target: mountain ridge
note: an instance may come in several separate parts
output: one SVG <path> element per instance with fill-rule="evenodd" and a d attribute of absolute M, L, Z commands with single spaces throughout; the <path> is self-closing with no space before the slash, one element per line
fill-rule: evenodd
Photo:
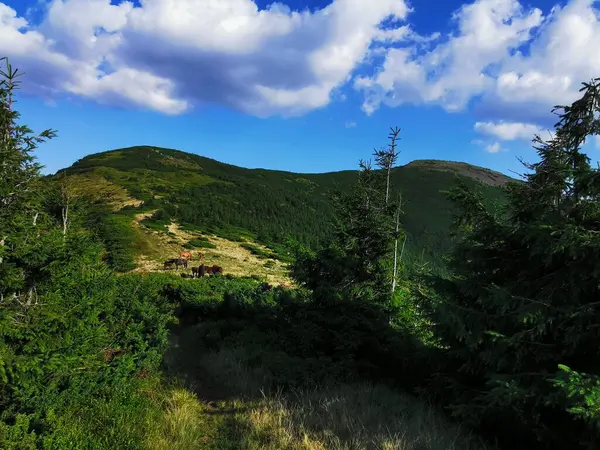
<path fill-rule="evenodd" d="M 165 229 L 173 221 L 203 233 L 232 240 L 260 243 L 276 250 L 290 237 L 316 249 L 330 238 L 336 209 L 330 195 L 333 190 L 347 190 L 356 182 L 358 169 L 312 174 L 256 168 L 244 168 L 195 154 L 160 147 L 144 146 L 118 149 L 88 155 L 56 173 L 54 179 L 64 172 L 74 179 L 82 192 L 96 193 L 102 185 L 107 197 L 113 196 L 126 214 L 135 214 L 144 211 L 156 211 L 153 217 L 143 222 L 155 229 Z M 404 215 L 401 223 L 407 233 L 406 261 L 438 264 L 452 246 L 449 230 L 452 226 L 454 209 L 444 193 L 460 179 L 481 191 L 488 205 L 504 200 L 502 185 L 514 179 L 492 170 L 459 162 L 435 160 L 418 160 L 392 169 L 391 182 L 394 196 L 402 193 Z"/>
<path fill-rule="evenodd" d="M 487 179 L 492 181 L 488 184 L 501 185 L 509 182 L 520 181 L 499 171 L 461 161 L 434 159 L 416 159 L 405 164 L 396 166 L 394 169 L 419 166 L 434 170 L 452 170 L 486 183 L 485 177 L 481 179 L 467 172 L 472 171 L 478 173 L 486 173 L 490 175 Z M 225 166 L 252 171 L 265 171 L 289 174 L 317 176 L 353 173 L 357 172 L 357 169 L 350 169 L 320 172 L 297 172 L 290 170 L 271 169 L 262 167 L 246 167 L 220 161 L 216 159 L 198 154 L 175 149 L 148 145 L 121 147 L 91 154 L 79 159 L 66 169 L 73 168 L 82 162 L 93 157 L 116 152 L 125 152 L 143 149 L 171 152 L 201 158 Z M 65 170 L 65 168 L 59 170 L 51 175 L 56 175 Z"/>

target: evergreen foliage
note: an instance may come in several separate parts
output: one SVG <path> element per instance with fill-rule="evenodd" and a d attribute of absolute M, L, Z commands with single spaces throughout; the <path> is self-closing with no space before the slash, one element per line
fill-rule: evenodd
<path fill-rule="evenodd" d="M 389 303 L 392 275 L 390 264 L 394 239 L 394 230 L 393 217 L 396 205 L 388 200 L 390 187 L 387 183 L 387 172 L 373 169 L 370 162 L 361 160 L 357 183 L 345 192 L 336 192 L 334 197 L 337 213 L 333 235 L 329 244 L 315 253 L 294 242 L 292 246 L 296 260 L 291 266 L 293 278 L 312 291 L 318 301 L 329 301 L 344 299 L 355 299 L 370 300 L 379 303 Z M 384 164 L 390 164 L 392 160 L 386 159 Z"/>
<path fill-rule="evenodd" d="M 19 115 L 14 109 L 15 72 L 8 63 L 0 85 L 0 289 L 0 448 L 28 449 L 41 448 L 107 448 L 109 435 L 101 429 L 117 426 L 115 439 L 110 439 L 110 448 L 132 449 L 133 436 L 127 430 L 131 423 L 122 420 L 124 411 L 143 402 L 136 388 L 135 373 L 156 371 L 167 341 L 167 327 L 173 320 L 172 305 L 161 296 L 162 284 L 146 295 L 140 281 L 127 285 L 127 278 L 118 279 L 102 259 L 105 249 L 101 239 L 88 227 L 90 214 L 99 209 L 84 197 L 75 195 L 64 178 L 51 185 L 41 182 L 38 165 L 32 153 L 38 143 L 55 135 L 51 130 L 34 137 L 30 129 L 16 123 Z M 80 418 L 82 409 L 88 413 L 88 423 L 77 423 L 71 419 Z"/>
<path fill-rule="evenodd" d="M 533 171 L 525 177 L 527 182 L 507 185 L 508 205 L 497 214 L 483 206 L 481 196 L 461 184 L 451 191 L 450 197 L 462 209 L 456 220 L 460 237 L 451 261 L 452 278 L 432 278 L 424 303 L 444 347 L 444 359 L 437 359 L 439 374 L 433 378 L 443 389 L 439 392 L 460 420 L 492 431 L 510 445 L 525 448 L 563 448 L 575 446 L 592 449 L 600 446 L 600 349 L 597 344 L 600 334 L 600 265 L 600 170 L 590 166 L 589 159 L 580 149 L 585 140 L 600 133 L 600 101 L 599 80 L 584 84 L 582 97 L 571 105 L 555 108 L 560 118 L 553 137 L 545 142 L 538 136 L 533 140 L 541 161 L 527 166 Z"/>
<path fill-rule="evenodd" d="M 195 227 L 197 231 L 212 233 L 233 241 L 254 240 L 274 249 L 279 248 L 288 238 L 292 238 L 314 250 L 326 245 L 332 236 L 336 207 L 331 195 L 332 191 L 346 191 L 354 185 L 358 175 L 357 170 L 322 174 L 305 174 L 257 169 L 246 169 L 226 164 L 207 158 L 174 150 L 152 147 L 133 147 L 86 156 L 66 171 L 71 176 L 105 179 L 145 202 L 138 212 L 158 209 L 154 218 L 143 221 L 144 225 L 156 230 L 166 231 L 163 225 L 176 218 L 181 225 Z M 408 268 L 424 263 L 437 267 L 443 266 L 442 256 L 452 248 L 448 233 L 451 222 L 452 205 L 441 192 L 451 187 L 459 176 L 470 186 L 478 185 L 477 179 L 485 180 L 491 176 L 478 167 L 440 162 L 411 164 L 390 169 L 390 198 L 396 200 L 398 192 L 402 192 L 403 213 L 400 224 L 408 236 L 403 259 Z M 488 204 L 502 200 L 503 193 L 498 187 L 486 184 L 481 187 Z M 137 209 L 127 208 L 122 212 L 132 215 Z M 499 182 L 509 179 L 496 173 Z M 285 249 L 276 253 L 285 258 Z M 62 178 L 62 171 L 54 177 Z"/>

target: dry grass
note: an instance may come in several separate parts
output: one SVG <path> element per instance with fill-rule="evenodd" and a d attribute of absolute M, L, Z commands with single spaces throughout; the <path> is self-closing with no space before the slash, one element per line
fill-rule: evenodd
<path fill-rule="evenodd" d="M 74 195 L 91 197 L 92 199 L 105 201 L 113 211 L 117 211 L 127 206 L 140 206 L 143 202 L 130 196 L 127 190 L 99 175 L 92 173 L 76 174 L 68 176 L 68 183 Z"/>
<path fill-rule="evenodd" d="M 464 433 L 432 407 L 418 400 L 380 385 L 358 384 L 284 395 L 280 392 L 262 393 L 261 386 L 264 382 L 263 374 L 251 372 L 240 363 L 236 351 L 223 350 L 218 353 L 204 356 L 201 363 L 205 370 L 204 377 L 209 383 L 215 376 L 222 385 L 226 381 L 229 393 L 237 392 L 224 400 L 202 401 L 185 389 L 173 389 L 166 394 L 163 401 L 163 416 L 150 433 L 148 448 L 152 450 L 185 449 L 312 450 L 425 450 L 482 450 L 486 447 Z M 220 389 L 214 384 L 211 389 Z"/>
<path fill-rule="evenodd" d="M 163 412 L 161 420 L 151 425 L 146 445 L 149 450 L 183 450 L 203 448 L 202 444 L 207 442 L 208 438 L 207 432 L 212 427 L 206 427 L 202 421 L 203 413 L 203 406 L 192 392 L 182 388 L 174 388 L 161 393 L 161 405 Z"/>
<path fill-rule="evenodd" d="M 252 448 L 274 449 L 281 448 L 314 450 L 321 449 L 349 450 L 354 449 L 376 449 L 415 450 L 419 449 L 446 450 L 463 450 L 484 448 L 463 434 L 460 429 L 450 423 L 431 407 L 417 400 L 393 391 L 383 385 L 347 385 L 331 390 L 297 393 L 294 397 L 277 396 L 265 398 L 260 406 L 252 410 L 248 416 L 256 437 L 263 436 L 267 439 L 257 439 L 259 445 Z"/>
<path fill-rule="evenodd" d="M 191 251 L 197 256 L 201 252 L 204 256 L 201 261 L 195 259 L 191 265 L 198 265 L 202 263 L 209 265 L 216 264 L 224 268 L 224 273 L 236 276 L 258 276 L 274 285 L 293 285 L 292 281 L 287 275 L 287 270 L 283 262 L 273 260 L 271 267 L 264 267 L 265 260 L 259 258 L 248 250 L 242 247 L 240 242 L 234 242 L 215 236 L 210 236 L 208 241 L 216 245 L 215 249 L 204 248 Z M 147 229 L 139 224 L 146 218 L 151 217 L 154 211 L 136 215 L 132 225 L 140 230 L 146 242 L 147 253 L 139 254 L 136 263 L 138 272 L 154 272 L 163 270 L 162 262 L 169 258 L 177 257 L 179 253 L 186 250 L 183 245 L 197 236 L 182 229 L 174 222 L 168 225 L 168 233 Z M 257 247 L 266 250 L 263 245 L 252 243 Z M 187 271 L 191 273 L 191 267 Z"/>

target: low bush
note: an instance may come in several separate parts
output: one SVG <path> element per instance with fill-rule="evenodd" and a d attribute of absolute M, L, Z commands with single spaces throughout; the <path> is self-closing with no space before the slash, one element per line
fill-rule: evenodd
<path fill-rule="evenodd" d="M 209 240 L 197 239 L 193 239 L 195 240 L 191 240 L 184 245 L 184 247 L 188 249 L 199 248 L 204 248 L 213 249 L 217 248 L 217 245 L 208 241 Z"/>

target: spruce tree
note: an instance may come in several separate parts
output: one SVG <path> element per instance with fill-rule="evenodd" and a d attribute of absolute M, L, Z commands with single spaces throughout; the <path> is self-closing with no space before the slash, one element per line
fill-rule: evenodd
<path fill-rule="evenodd" d="M 114 339 L 105 322 L 113 307 L 115 279 L 100 257 L 103 250 L 97 239 L 85 229 L 74 225 L 81 222 L 76 207 L 69 212 L 69 229 L 66 233 L 63 220 L 64 198 L 53 191 L 50 184 L 40 178 L 40 167 L 32 153 L 37 145 L 55 134 L 51 129 L 35 136 L 27 126 L 18 124 L 19 114 L 15 109 L 14 92 L 19 74 L 7 62 L 7 69 L 0 74 L 4 78 L 0 83 L 0 228 L 1 243 L 0 254 L 0 448 L 6 448 L 3 439 L 23 424 L 20 419 L 43 428 L 44 414 L 62 394 L 65 402 L 76 401 L 63 393 L 88 376 L 90 390 L 94 385 L 93 378 L 107 368 L 101 353 Z"/>
<path fill-rule="evenodd" d="M 38 188 L 39 184 L 40 168 L 32 153 L 40 143 L 55 136 L 54 130 L 47 130 L 35 136 L 29 127 L 17 124 L 21 114 L 14 108 L 15 103 L 14 92 L 18 89 L 20 72 L 12 67 L 6 58 L 0 58 L 6 65 L 6 69 L 0 71 L 0 281 L 0 298 L 4 299 L 8 296 L 14 299 L 23 295 L 31 297 L 33 291 L 23 292 L 23 288 L 33 288 L 27 281 L 27 272 L 33 271 L 32 267 L 26 267 L 31 264 L 35 265 L 35 255 L 27 262 L 25 257 L 30 251 L 35 242 L 36 228 L 40 226 L 40 197 Z"/>
<path fill-rule="evenodd" d="M 374 169 L 371 162 L 361 160 L 357 182 L 349 191 L 343 192 L 337 190 L 333 195 L 336 211 L 333 236 L 329 244 L 317 252 L 312 252 L 296 244 L 294 250 L 296 260 L 292 267 L 292 276 L 301 284 L 312 290 L 316 298 L 322 301 L 331 301 L 341 299 L 371 301 L 382 304 L 389 304 L 392 279 L 392 253 L 395 234 L 394 214 L 396 210 L 395 203 L 387 199 L 387 171 Z"/>
<path fill-rule="evenodd" d="M 600 133 L 600 102 L 599 79 L 584 84 L 582 97 L 569 106 L 558 106 L 553 110 L 560 116 L 553 137 L 545 141 L 536 135 L 534 142 L 540 161 L 526 166 L 531 170 L 523 182 L 510 183 L 506 188 L 508 203 L 501 212 L 487 211 L 480 196 L 462 184 L 454 188 L 449 195 L 461 209 L 456 221 L 460 237 L 451 262 L 453 275 L 450 279 L 434 278 L 429 286 L 435 289 L 423 302 L 445 349 L 446 362 L 434 378 L 436 382 L 447 381 L 445 395 L 456 415 L 465 422 L 491 429 L 513 445 L 533 447 L 536 440 L 542 448 L 562 448 L 579 445 L 583 448 L 597 448 L 600 444 L 600 348 L 600 193 L 600 170 L 590 165 L 590 160 L 580 149 L 586 140 Z"/>

